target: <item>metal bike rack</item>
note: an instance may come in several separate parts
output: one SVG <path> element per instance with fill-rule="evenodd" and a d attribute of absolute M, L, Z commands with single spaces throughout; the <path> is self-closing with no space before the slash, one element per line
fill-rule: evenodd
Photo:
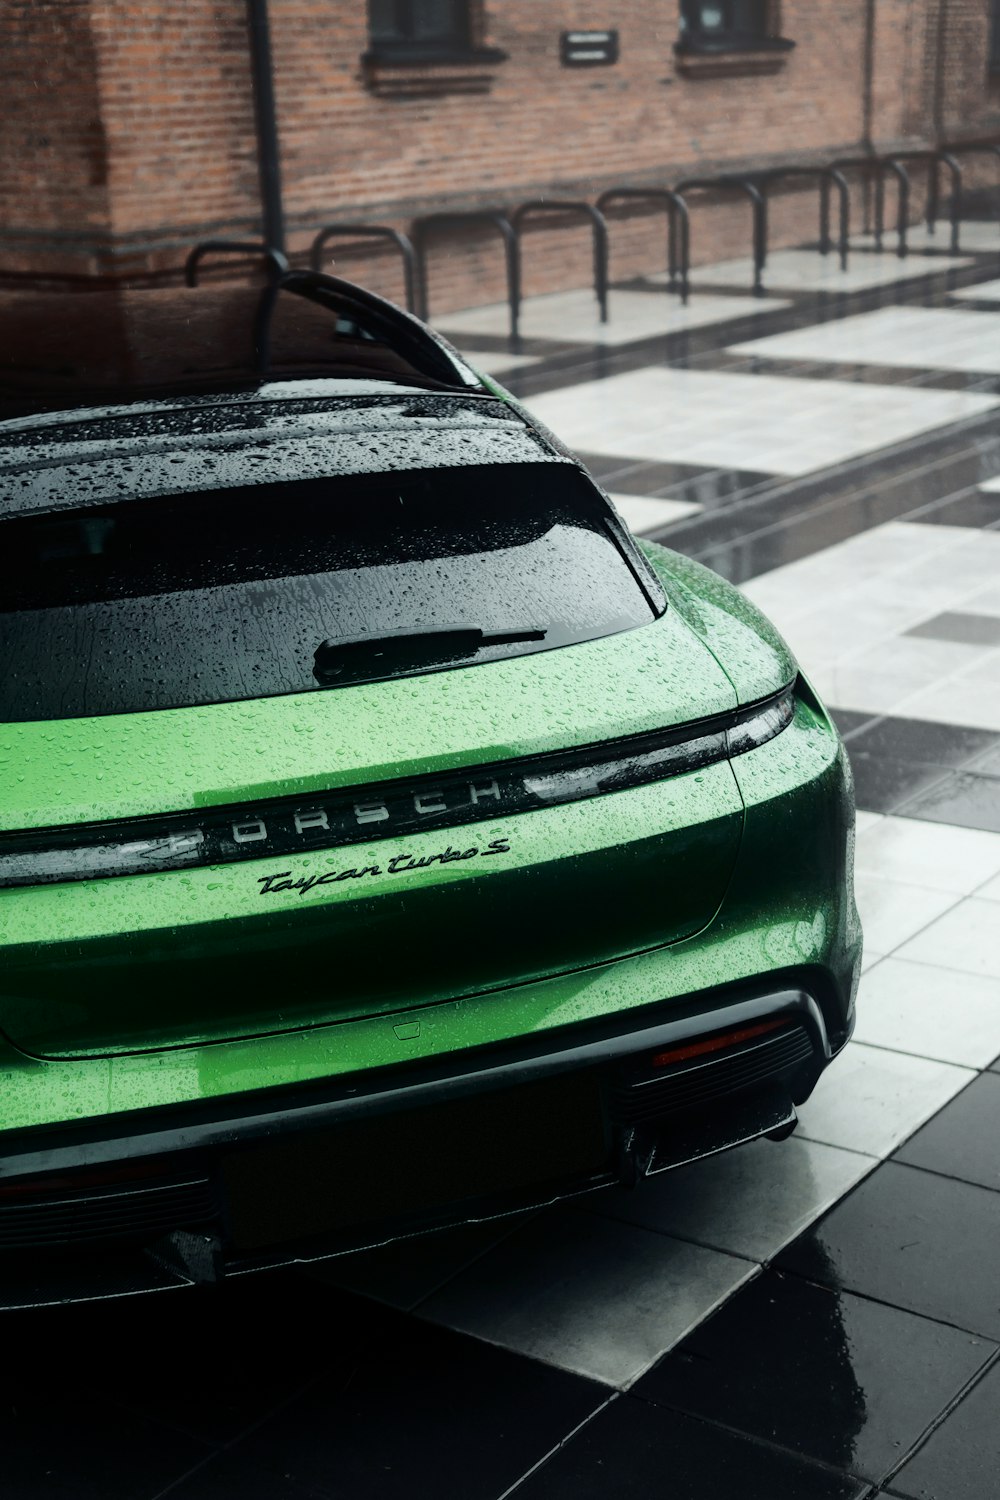
<path fill-rule="evenodd" d="M 888 172 L 897 180 L 897 258 L 905 258 L 908 253 L 907 234 L 909 218 L 910 184 L 909 176 L 902 164 L 894 158 L 866 157 L 839 158 L 830 165 L 842 174 L 853 169 L 864 172 L 866 183 L 874 177 L 875 187 L 875 250 L 881 252 L 883 248 L 885 205 L 885 176 Z"/>
<path fill-rule="evenodd" d="M 416 249 L 417 281 L 418 285 L 417 306 L 418 314 L 426 321 L 429 317 L 427 264 L 428 240 L 433 232 L 451 227 L 465 227 L 476 224 L 493 226 L 500 233 L 504 243 L 511 339 L 519 339 L 519 318 L 521 299 L 521 269 L 518 237 L 508 217 L 502 210 L 477 210 L 433 213 L 416 219 L 412 223 L 413 238 Z"/>
<path fill-rule="evenodd" d="M 975 154 L 984 154 L 993 155 L 1000 163 L 1000 144 L 993 142 L 968 142 L 966 143 L 945 143 L 941 149 L 945 153 L 955 158 L 962 154 L 970 155 Z"/>
<path fill-rule="evenodd" d="M 310 265 L 313 270 L 321 272 L 325 245 L 336 238 L 387 240 L 399 250 L 403 266 L 406 308 L 412 313 L 416 311 L 416 269 L 414 249 L 409 237 L 390 226 L 353 223 L 337 223 L 323 226 L 316 235 L 310 247 Z"/>
<path fill-rule="evenodd" d="M 754 176 L 754 180 L 764 198 L 764 231 L 766 256 L 768 231 L 767 195 L 770 187 L 787 178 L 816 178 L 819 182 L 819 226 L 820 254 L 827 255 L 831 249 L 830 222 L 830 201 L 832 188 L 836 187 L 839 201 L 838 251 L 842 270 L 847 270 L 849 246 L 850 188 L 842 173 L 834 166 L 793 166 L 770 169 Z"/>
<path fill-rule="evenodd" d="M 264 257 L 268 264 L 269 278 L 259 297 L 253 323 L 253 347 L 255 371 L 259 379 L 264 379 L 268 371 L 270 359 L 270 328 L 271 320 L 283 280 L 290 270 L 289 262 L 283 252 L 262 242 L 223 240 L 205 240 L 196 245 L 186 259 L 184 271 L 186 286 L 193 288 L 198 286 L 198 268 L 202 260 L 209 254 L 251 254 Z"/>
<path fill-rule="evenodd" d="M 520 247 L 520 238 L 526 221 L 533 217 L 565 216 L 570 214 L 585 215 L 592 223 L 593 245 L 594 288 L 599 307 L 600 321 L 605 324 L 608 319 L 608 263 L 609 259 L 607 223 L 601 210 L 582 200 L 535 199 L 521 204 L 510 217 Z"/>
<path fill-rule="evenodd" d="M 927 163 L 928 171 L 928 193 L 926 215 L 928 232 L 933 234 L 938 216 L 940 197 L 939 171 L 942 164 L 947 167 L 951 175 L 952 187 L 950 250 L 952 254 L 958 253 L 959 248 L 963 178 L 961 166 L 952 154 L 945 150 L 895 152 L 887 159 L 890 163 L 913 162 Z"/>
<path fill-rule="evenodd" d="M 597 209 L 603 214 L 618 202 L 640 204 L 644 201 L 665 208 L 668 220 L 668 235 L 667 258 L 670 290 L 676 290 L 678 270 L 680 275 L 679 290 L 682 304 L 686 305 L 689 297 L 690 247 L 690 218 L 687 205 L 679 193 L 669 189 L 622 187 L 607 189 L 597 200 Z"/>
<path fill-rule="evenodd" d="M 276 282 L 290 270 L 289 263 L 283 252 L 262 242 L 215 239 L 209 239 L 198 243 L 187 257 L 184 268 L 185 282 L 188 287 L 195 287 L 198 283 L 198 268 L 202 260 L 209 254 L 237 254 L 263 256 L 268 262 L 272 280 Z"/>
<path fill-rule="evenodd" d="M 759 296 L 764 295 L 762 273 L 766 259 L 766 206 L 762 193 L 749 178 L 725 175 L 713 178 L 687 178 L 675 184 L 674 190 L 679 196 L 696 189 L 710 191 L 740 191 L 751 201 L 753 218 L 753 259 L 754 267 L 753 294 Z"/>

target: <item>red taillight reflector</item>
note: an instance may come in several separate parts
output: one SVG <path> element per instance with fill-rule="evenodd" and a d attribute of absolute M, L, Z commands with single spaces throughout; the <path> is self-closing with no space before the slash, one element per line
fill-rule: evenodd
<path fill-rule="evenodd" d="M 724 1033 L 708 1039 L 671 1049 L 654 1055 L 651 1060 L 652 1067 L 662 1067 L 696 1058 L 757 1037 L 773 1031 L 787 1024 L 786 1018 L 779 1018 Z"/>

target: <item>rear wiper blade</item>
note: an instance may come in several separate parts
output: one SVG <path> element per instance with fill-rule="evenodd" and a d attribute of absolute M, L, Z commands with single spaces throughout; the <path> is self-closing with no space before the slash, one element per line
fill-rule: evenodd
<path fill-rule="evenodd" d="M 486 647 L 544 640 L 548 631 L 542 627 L 524 627 L 486 631 L 477 627 L 453 625 L 401 629 L 374 636 L 338 637 L 325 640 L 316 649 L 314 659 L 314 675 L 321 684 L 336 680 L 360 666 L 387 668 L 469 656 Z"/>

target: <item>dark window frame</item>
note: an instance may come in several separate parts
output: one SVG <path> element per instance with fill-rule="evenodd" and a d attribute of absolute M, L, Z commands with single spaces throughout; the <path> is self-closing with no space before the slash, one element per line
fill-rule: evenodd
<path fill-rule="evenodd" d="M 679 54 L 718 55 L 737 53 L 784 52 L 793 48 L 795 43 L 779 35 L 777 7 L 773 0 L 680 0 L 680 36 L 675 49 Z M 721 21 L 719 25 L 705 26 L 703 17 L 706 10 L 721 11 Z M 756 21 L 749 13 L 756 10 Z"/>
<path fill-rule="evenodd" d="M 435 33 L 422 34 L 420 10 L 429 0 L 367 0 L 369 47 L 363 59 L 366 63 L 387 66 L 422 66 L 432 64 L 477 63 L 502 61 L 507 56 L 503 52 L 482 45 L 482 0 L 450 0 L 452 19 Z M 378 28 L 375 13 L 376 3 L 380 9 L 392 11 L 394 20 L 385 33 Z"/>

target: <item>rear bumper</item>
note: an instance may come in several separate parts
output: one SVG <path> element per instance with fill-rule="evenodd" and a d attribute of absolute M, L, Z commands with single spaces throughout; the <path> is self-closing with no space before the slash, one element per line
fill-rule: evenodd
<path fill-rule="evenodd" d="M 281 1088 L 195 1106 L 113 1116 L 68 1129 L 12 1131 L 5 1136 L 0 1199 L 0 1306 L 20 1306 L 165 1287 L 341 1253 L 459 1222 L 497 1217 L 616 1181 L 631 1182 L 765 1134 L 784 1134 L 794 1126 L 796 1110 L 847 1035 L 830 1036 L 816 996 L 791 983 L 787 988 L 748 985 L 680 1014 L 677 1005 L 644 1008 L 641 1028 L 577 1025 L 506 1048 L 489 1047 L 408 1068 L 381 1069 L 299 1089 Z M 680 1055 L 654 1067 L 651 1059 L 665 1053 Z M 705 1038 L 723 1041 L 706 1051 Z"/>

